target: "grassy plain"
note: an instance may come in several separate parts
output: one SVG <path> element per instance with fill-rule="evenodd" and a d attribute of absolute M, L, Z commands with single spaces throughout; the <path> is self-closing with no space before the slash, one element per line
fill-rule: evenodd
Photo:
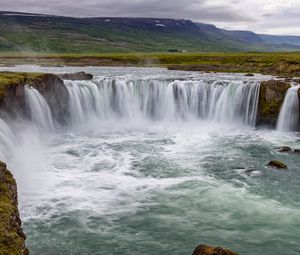
<path fill-rule="evenodd" d="M 155 67 L 163 67 L 171 69 L 213 72 L 230 72 L 257 73 L 268 74 L 286 77 L 291 77 L 300 76 L 300 52 L 279 52 L 273 53 L 246 52 L 244 53 L 137 53 L 115 54 L 37 54 L 29 53 L 21 55 L 17 53 L 0 53 L 0 66 L 10 66 L 20 64 L 34 64 L 46 66 L 122 66 Z"/>

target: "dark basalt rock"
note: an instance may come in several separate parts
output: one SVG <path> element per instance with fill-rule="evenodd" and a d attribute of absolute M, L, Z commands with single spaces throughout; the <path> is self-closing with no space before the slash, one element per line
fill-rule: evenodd
<path fill-rule="evenodd" d="M 70 80 L 89 80 L 93 79 L 93 75 L 88 73 L 82 72 L 78 72 L 76 73 L 72 73 L 58 74 L 58 75 L 61 79 Z"/>
<path fill-rule="evenodd" d="M 25 241 L 26 237 L 23 231 L 21 226 L 21 222 L 18 209 L 17 188 L 16 182 L 9 170 L 7 170 L 6 164 L 0 161 L 0 254 L 7 255 L 28 255 L 29 253 L 28 249 L 25 246 Z"/>
<path fill-rule="evenodd" d="M 238 255 L 240 254 L 231 251 L 227 249 L 224 249 L 220 247 L 213 247 L 205 245 L 199 245 L 194 251 L 192 255 Z"/>
<path fill-rule="evenodd" d="M 252 73 L 248 73 L 243 76 L 250 77 L 256 76 Z"/>
<path fill-rule="evenodd" d="M 286 146 L 282 146 L 284 147 L 280 147 L 276 148 L 278 152 L 283 153 L 296 154 L 300 154 L 300 149 L 293 149 L 293 148 Z"/>
<path fill-rule="evenodd" d="M 270 161 L 267 165 L 269 167 L 275 168 L 278 169 L 286 169 L 288 168 L 287 165 L 286 165 L 282 162 L 278 160 L 274 160 Z"/>
<path fill-rule="evenodd" d="M 278 148 L 278 152 L 292 152 L 292 148 L 287 146 L 283 146 L 283 147 Z"/>

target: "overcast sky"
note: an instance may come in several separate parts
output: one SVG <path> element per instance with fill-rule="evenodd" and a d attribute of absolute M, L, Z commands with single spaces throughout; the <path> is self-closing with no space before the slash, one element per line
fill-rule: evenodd
<path fill-rule="evenodd" d="M 0 0 L 1 11 L 17 11 L 60 15 L 82 17 L 111 17 L 115 16 L 128 17 L 148 17 L 171 18 L 183 18 L 201 22 L 214 24 L 220 27 L 228 29 L 237 29 L 250 30 L 261 33 L 300 35 L 300 0 L 77 0 Z"/>

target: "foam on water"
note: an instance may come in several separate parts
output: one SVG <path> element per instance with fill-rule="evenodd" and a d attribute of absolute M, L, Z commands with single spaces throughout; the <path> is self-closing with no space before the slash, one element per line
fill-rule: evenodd
<path fill-rule="evenodd" d="M 59 135 L 49 144 L 44 152 L 48 158 L 35 174 L 36 181 L 30 184 L 31 189 L 21 201 L 23 219 L 29 235 L 28 242 L 37 253 L 41 250 L 39 242 L 44 242 L 38 236 L 39 231 L 45 232 L 44 237 L 52 240 L 49 245 L 65 249 L 73 237 L 83 241 L 85 235 L 91 238 L 76 246 L 75 254 L 82 252 L 97 254 L 100 240 L 104 251 L 110 253 L 113 245 L 107 238 L 119 243 L 118 247 L 129 254 L 137 254 L 148 249 L 146 244 L 139 247 L 138 252 L 134 249 L 137 236 L 140 242 L 151 243 L 152 254 L 164 253 L 170 250 L 170 246 L 179 245 L 177 255 L 190 250 L 200 241 L 221 244 L 246 254 L 259 253 L 272 254 L 275 243 L 280 243 L 281 247 L 289 246 L 288 250 L 293 254 L 299 250 L 296 239 L 300 216 L 298 195 L 294 193 L 298 180 L 290 182 L 290 178 L 296 178 L 297 158 L 290 159 L 288 176 L 265 169 L 265 160 L 276 144 L 264 139 L 265 133 L 249 129 L 232 130 L 229 126 L 225 128 L 206 126 L 188 123 L 177 128 L 170 124 L 139 127 L 127 125 L 125 129 L 119 125 L 112 129 L 108 126 L 94 122 L 92 126 Z M 45 222 L 56 232 L 43 230 Z M 248 169 L 261 173 L 250 175 L 245 174 Z M 264 244 L 267 240 L 276 240 L 268 245 Z M 286 141 L 290 142 L 295 138 L 291 137 Z M 75 235 L 68 235 L 70 230 Z M 71 227 L 67 221 L 73 222 Z M 159 236 L 154 235 L 159 230 Z M 30 158 L 35 156 L 26 155 Z"/>

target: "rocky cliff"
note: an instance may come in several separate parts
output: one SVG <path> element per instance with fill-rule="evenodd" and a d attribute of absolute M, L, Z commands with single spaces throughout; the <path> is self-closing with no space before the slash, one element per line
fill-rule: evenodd
<path fill-rule="evenodd" d="M 43 95 L 50 107 L 55 121 L 61 124 L 67 124 L 70 116 L 69 109 L 69 99 L 68 92 L 64 84 L 62 79 L 79 80 L 89 80 L 93 78 L 93 75 L 82 72 L 70 74 L 62 74 L 58 75 L 45 73 L 22 73 L 0 72 L 0 109 L 1 113 L 0 116 L 7 115 L 13 118 L 22 117 L 29 118 L 29 114 L 25 105 L 25 84 L 35 88 Z"/>
<path fill-rule="evenodd" d="M 28 255 L 29 253 L 25 245 L 25 240 L 26 238 L 21 227 L 21 222 L 18 209 L 17 189 L 17 185 L 15 180 L 9 170 L 6 169 L 6 163 L 0 162 L 0 255 Z"/>
<path fill-rule="evenodd" d="M 63 81 L 56 75 L 52 74 L 30 73 L 11 73 L 8 72 L 4 73 L 0 73 L 0 107 L 2 111 L 2 115 L 4 114 L 8 114 L 12 117 L 16 117 L 20 115 L 23 117 L 28 117 L 28 112 L 26 112 L 25 101 L 25 85 L 31 86 L 37 89 L 46 99 L 49 105 L 53 111 L 53 116 L 55 120 L 61 123 L 66 123 L 67 121 L 69 108 L 68 107 L 68 94 L 67 90 L 63 84 Z"/>
<path fill-rule="evenodd" d="M 265 125 L 275 127 L 279 113 L 285 97 L 286 92 L 290 87 L 290 83 L 285 81 L 279 80 L 271 80 L 269 81 L 265 81 L 261 82 L 259 100 L 257 120 L 258 120 L 258 125 Z"/>

